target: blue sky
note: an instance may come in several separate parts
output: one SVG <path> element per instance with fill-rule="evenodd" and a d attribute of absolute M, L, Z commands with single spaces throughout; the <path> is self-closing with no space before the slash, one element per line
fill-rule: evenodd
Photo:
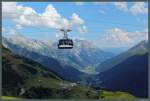
<path fill-rule="evenodd" d="M 100 47 L 128 47 L 137 43 L 142 40 L 147 39 L 148 17 L 148 4 L 143 2 L 141 3 L 131 2 L 115 3 L 117 2 L 101 3 L 95 3 L 91 2 L 87 3 L 83 2 L 80 3 L 78 2 L 34 2 L 4 3 L 3 1 L 2 15 L 3 14 L 2 24 L 3 30 L 3 36 L 12 36 L 7 34 L 9 30 L 14 30 L 18 33 L 26 37 L 33 38 L 39 40 L 51 40 L 56 41 L 62 37 L 58 29 L 59 29 L 63 26 L 68 26 L 64 28 L 67 28 L 71 26 L 72 32 L 68 34 L 72 39 L 78 38 L 86 40 L 90 40 Z M 46 8 L 50 7 L 48 9 L 46 14 Z M 62 22 L 65 18 L 65 22 L 63 24 Z M 44 19 L 43 16 L 47 16 Z"/>

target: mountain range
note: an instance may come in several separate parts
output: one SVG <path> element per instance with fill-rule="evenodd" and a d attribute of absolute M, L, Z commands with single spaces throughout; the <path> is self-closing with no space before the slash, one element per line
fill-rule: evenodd
<path fill-rule="evenodd" d="M 35 61 L 43 65 L 45 69 L 46 68 L 49 69 L 63 79 L 73 82 L 82 82 L 82 84 L 87 84 L 92 87 L 98 90 L 102 90 L 102 89 L 114 91 L 122 91 L 129 92 L 134 95 L 141 98 L 146 98 L 148 95 L 148 43 L 147 41 L 143 41 L 133 47 L 122 53 L 116 56 L 112 55 L 110 59 L 110 54 L 105 55 L 106 52 L 104 52 L 100 49 L 95 48 L 95 46 L 90 43 L 89 43 L 84 40 L 83 42 L 80 40 L 76 40 L 76 41 L 81 44 L 77 44 L 76 48 L 72 50 L 59 50 L 55 47 L 58 43 L 54 43 L 50 45 L 48 45 L 45 43 L 40 41 L 40 43 L 36 40 L 27 39 L 25 38 L 21 36 L 22 40 L 16 38 L 3 38 L 3 45 L 11 50 L 14 54 L 18 54 L 25 57 Z M 95 66 L 96 70 L 100 74 L 89 74 L 82 72 L 83 68 L 89 68 L 90 65 L 92 67 L 91 68 Z M 106 58 L 102 61 L 98 60 L 99 59 L 97 58 L 102 59 L 103 55 Z M 94 62 L 91 61 L 95 60 L 97 60 L 97 64 L 95 65 L 93 66 Z M 30 40 L 28 44 L 27 41 L 28 40 Z M 26 41 L 21 41 L 25 39 Z M 50 47 L 54 47 L 55 48 L 50 48 Z M 48 55 L 46 55 L 46 51 Z M 31 46 L 34 45 L 33 47 Z M 44 44 L 44 49 L 43 47 Z"/>
<path fill-rule="evenodd" d="M 2 87 L 3 97 L 1 98 L 7 98 L 15 100 L 19 100 L 17 99 L 23 100 L 23 98 L 28 99 L 26 98 L 35 99 L 106 99 L 110 98 L 125 99 L 136 99 L 136 97 L 129 93 L 125 92 L 113 92 L 102 90 L 104 91 L 99 92 L 92 88 L 85 85 L 70 82 L 63 79 L 53 72 L 52 70 L 48 69 L 39 63 L 36 62 L 23 56 L 17 55 L 12 52 L 8 49 L 3 46 L 2 47 L 3 52 L 2 55 Z"/>
<path fill-rule="evenodd" d="M 110 52 L 106 52 L 102 50 L 101 49 L 96 47 L 92 42 L 84 40 L 80 40 L 78 39 L 74 40 L 74 48 L 70 50 L 63 50 L 57 49 L 57 42 L 52 43 L 48 43 L 43 41 L 27 38 L 21 35 L 15 35 L 8 38 L 4 38 L 3 36 L 3 43 L 6 47 L 10 48 L 12 44 L 13 45 L 18 46 L 32 52 L 35 52 L 41 55 L 48 56 L 46 57 L 51 57 L 58 60 L 62 65 L 66 64 L 71 66 L 79 70 L 80 71 L 84 71 L 84 69 L 91 67 L 92 69 L 96 67 L 97 65 L 98 64 L 114 56 L 114 54 Z M 18 50 L 19 52 L 21 51 L 19 50 Z"/>
<path fill-rule="evenodd" d="M 129 92 L 134 95 L 141 98 L 147 98 L 148 96 L 148 53 L 144 53 L 146 54 L 131 56 L 133 57 L 128 58 L 122 62 L 116 65 L 110 69 L 104 72 L 99 74 L 100 78 L 98 78 L 102 81 L 101 86 L 106 89 L 108 89 L 114 91 L 125 91 Z"/>
<path fill-rule="evenodd" d="M 85 74 L 72 67 L 67 65 L 61 65 L 58 60 L 55 59 L 47 56 L 41 55 L 35 52 L 33 52 L 19 46 L 9 43 L 10 46 L 8 47 L 11 48 L 13 53 L 18 54 L 22 56 L 26 56 L 25 57 L 33 60 L 39 63 L 40 63 L 45 66 L 45 67 L 50 69 L 54 71 L 52 72 L 58 73 L 60 77 L 61 75 L 64 79 L 72 81 L 79 81 L 82 79 L 80 78 L 84 76 L 81 76 Z M 74 76 L 75 75 L 77 76 Z"/>
<path fill-rule="evenodd" d="M 101 81 L 99 87 L 106 89 L 108 89 L 114 91 L 125 91 L 129 92 L 134 95 L 141 98 L 147 98 L 148 96 L 148 43 L 147 41 L 143 41 L 131 48 L 127 51 L 117 56 L 105 61 L 104 63 L 100 64 L 98 68 L 99 70 L 104 72 L 100 72 L 98 81 Z"/>
<path fill-rule="evenodd" d="M 36 62 L 23 56 L 17 55 L 12 52 L 8 49 L 2 46 L 3 53 L 2 54 L 2 88 L 3 96 L 10 96 L 22 98 L 41 99 L 49 99 L 47 98 L 54 99 L 68 99 L 72 98 L 77 99 L 97 99 L 98 97 L 98 93 L 93 89 L 84 85 L 80 84 L 76 84 L 65 80 L 55 73 L 50 69 L 48 69 L 39 63 Z M 79 92 L 80 90 L 80 94 Z"/>
<path fill-rule="evenodd" d="M 145 39 L 144 41 L 142 41 L 138 44 L 132 47 L 126 51 L 122 53 L 121 53 L 118 55 L 106 60 L 107 61 L 105 61 L 101 63 L 96 67 L 96 71 L 101 72 L 107 71 L 108 70 L 118 64 L 126 60 L 126 59 L 135 55 L 147 53 L 148 51 L 148 43 Z"/>

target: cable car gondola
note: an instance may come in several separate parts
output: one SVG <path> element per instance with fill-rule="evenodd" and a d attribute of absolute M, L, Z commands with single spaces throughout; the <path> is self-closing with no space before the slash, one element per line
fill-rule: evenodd
<path fill-rule="evenodd" d="M 68 38 L 67 33 L 68 32 L 72 31 L 70 30 L 66 30 L 63 29 L 59 30 L 64 32 L 64 38 L 59 40 L 58 49 L 72 49 L 73 47 L 73 41 L 72 40 Z"/>

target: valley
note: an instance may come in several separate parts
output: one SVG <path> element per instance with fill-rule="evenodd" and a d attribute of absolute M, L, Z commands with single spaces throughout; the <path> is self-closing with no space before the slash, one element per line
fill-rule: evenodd
<path fill-rule="evenodd" d="M 5 68 L 3 72 L 6 72 L 4 76 L 8 75 L 9 70 L 11 73 L 9 73 L 10 77 L 14 76 L 14 78 L 19 82 L 16 84 L 14 82 L 10 82 L 6 81 L 4 85 L 10 84 L 14 84 L 9 86 L 4 87 L 4 95 L 17 97 L 30 98 L 40 98 L 38 91 L 44 94 L 41 98 L 72 98 L 77 98 L 77 97 L 85 99 L 86 98 L 90 99 L 94 99 L 109 98 L 108 95 L 112 96 L 112 94 L 122 96 L 122 94 L 114 93 L 119 91 L 124 93 L 127 97 L 129 93 L 129 98 L 134 98 L 138 97 L 143 98 L 147 97 L 147 90 L 146 90 L 148 86 L 147 81 L 147 77 L 148 73 L 146 72 L 148 68 L 147 64 L 147 55 L 148 57 L 147 50 L 147 42 L 143 41 L 138 44 L 125 52 L 118 55 L 114 56 L 108 58 L 105 54 L 110 55 L 100 50 L 98 51 L 91 48 L 82 48 L 80 52 L 75 49 L 71 51 L 76 51 L 76 53 L 70 51 L 66 51 L 58 52 L 60 50 L 55 50 L 42 47 L 45 43 L 42 43 L 41 48 L 27 47 L 27 45 L 22 45 L 22 41 L 12 42 L 12 43 L 7 39 L 3 37 L 3 46 L 4 44 L 3 51 L 4 49 L 3 56 L 3 65 Z M 93 64 L 96 62 L 93 58 L 98 61 L 100 58 L 100 61 L 104 55 L 105 61 L 98 63 L 94 66 Z M 18 95 L 21 89 L 26 92 L 25 95 Z M 13 88 L 11 87 L 13 87 L 14 92 L 10 93 L 6 92 Z M 40 42 L 31 40 L 29 41 L 33 42 L 37 42 L 33 44 L 38 44 Z M 18 89 L 12 86 L 16 85 L 21 88 Z M 82 95 L 78 95 L 78 91 L 82 91 Z M 43 54 L 46 50 L 49 55 Z M 108 91 L 108 94 L 102 93 L 102 92 Z M 53 54 L 50 55 L 50 49 Z M 131 73 L 134 72 L 136 71 L 135 75 Z M 63 58 L 62 60 L 58 59 L 61 57 Z M 89 60 L 84 57 L 87 56 Z M 14 72 L 17 72 L 14 74 L 10 74 Z M 136 82 L 137 86 L 134 85 Z M 92 54 L 92 56 L 87 54 Z M 101 53 L 104 53 L 103 56 Z M 58 56 L 55 54 L 59 54 Z M 23 62 L 21 61 L 23 58 Z M 8 61 L 7 63 L 4 61 Z M 11 71 L 8 67 L 10 67 Z M 123 92 L 127 92 L 127 94 Z M 100 53 L 99 55 L 96 54 Z M 102 96 L 107 95 L 104 97 Z"/>
<path fill-rule="evenodd" d="M 59 2 L 19 2 L 15 1 L 9 2 L 2 1 L 1 5 L 2 7 L 1 13 L 2 13 L 1 33 L 2 37 L 1 40 L 2 66 L 2 100 L 15 100 L 13 101 L 31 99 L 43 100 L 41 99 L 50 100 L 56 100 L 58 99 L 67 100 L 71 99 L 78 100 L 148 100 L 148 88 L 149 84 L 148 71 L 149 54 L 148 50 L 149 46 L 148 29 L 148 1 L 139 2 L 137 1 L 130 2 L 130 1 L 121 2 L 117 1 L 109 2 L 97 2 L 93 0 L 86 2 L 80 0 L 71 2 L 69 0 L 66 2 L 61 1 Z"/>
<path fill-rule="evenodd" d="M 82 40 L 76 39 L 75 41 L 75 45 L 73 49 L 69 50 L 61 50 L 57 49 L 57 42 L 49 43 L 44 42 L 39 40 L 35 40 L 30 38 L 27 38 L 21 35 L 15 35 L 6 39 L 4 36 L 2 40 L 4 45 L 5 45 L 13 51 L 17 53 L 21 53 L 21 55 L 24 55 L 24 50 L 31 52 L 34 52 L 40 55 L 55 59 L 61 63 L 59 64 L 65 65 L 69 65 L 80 71 L 84 71 L 86 68 L 87 67 L 95 67 L 100 63 L 116 55 L 112 54 L 114 53 L 108 52 L 106 50 L 106 52 L 97 47 L 91 42 L 86 40 Z"/>

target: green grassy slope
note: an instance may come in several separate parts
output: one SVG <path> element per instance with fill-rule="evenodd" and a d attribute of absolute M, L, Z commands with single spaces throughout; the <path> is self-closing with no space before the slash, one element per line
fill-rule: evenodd
<path fill-rule="evenodd" d="M 118 92 L 120 91 L 116 92 L 106 91 L 102 91 L 100 94 L 99 98 L 102 99 L 130 99 L 131 100 L 136 99 L 136 97 L 129 93 L 125 92 Z"/>
<path fill-rule="evenodd" d="M 13 54 L 11 51 L 4 47 L 2 49 L 2 88 L 3 96 L 6 98 L 21 98 L 44 99 L 53 98 L 51 99 L 63 98 L 67 99 L 69 98 L 74 99 L 72 98 L 85 99 L 95 99 L 98 97 L 98 93 L 93 89 L 90 88 L 86 86 L 80 85 L 71 86 L 71 83 L 68 81 L 62 80 L 57 74 L 53 73 L 53 71 L 46 69 L 40 64 L 24 57 Z M 64 81 L 63 85 L 61 85 L 62 81 Z"/>
<path fill-rule="evenodd" d="M 135 98 L 135 97 L 128 93 L 120 92 L 106 92 L 108 91 L 99 92 L 87 86 L 79 84 L 77 84 L 73 86 L 71 85 L 72 83 L 68 81 L 63 80 L 59 76 L 52 71 L 47 69 L 40 64 L 24 57 L 13 54 L 11 51 L 4 47 L 2 47 L 2 95 L 2 99 L 24 99 L 22 98 L 29 99 L 123 99 L 128 98 L 126 99 L 131 99 Z M 62 86 L 62 81 L 63 81 L 63 85 Z"/>

